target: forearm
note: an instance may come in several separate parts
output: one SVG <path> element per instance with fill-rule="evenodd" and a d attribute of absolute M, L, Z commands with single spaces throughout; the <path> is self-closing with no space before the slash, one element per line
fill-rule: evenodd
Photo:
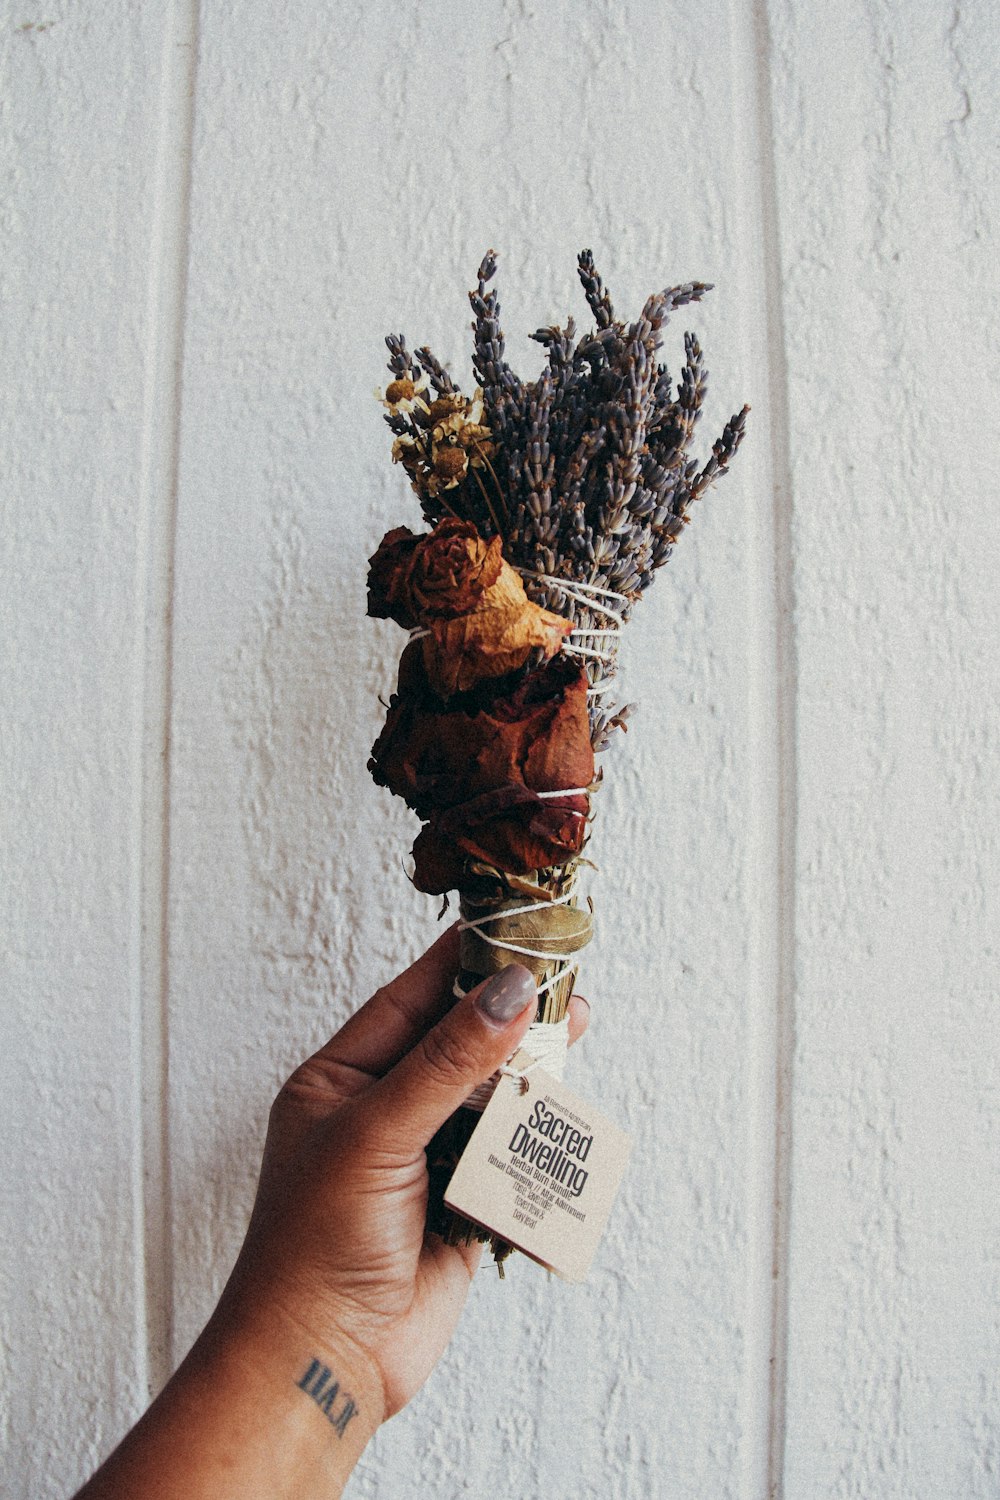
<path fill-rule="evenodd" d="M 338 1497 L 364 1446 L 383 1418 L 381 1383 L 363 1357 L 346 1342 L 340 1347 L 315 1348 L 306 1333 L 281 1315 L 260 1312 L 246 1328 L 235 1325 L 223 1308 L 217 1313 L 185 1361 L 146 1414 L 77 1497 L 82 1500 L 233 1500 L 307 1497 L 316 1500 Z"/>

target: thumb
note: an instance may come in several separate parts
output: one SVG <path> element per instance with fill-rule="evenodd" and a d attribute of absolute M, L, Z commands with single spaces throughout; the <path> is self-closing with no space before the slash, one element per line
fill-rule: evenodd
<path fill-rule="evenodd" d="M 457 1003 L 392 1070 L 368 1091 L 366 1102 L 372 1144 L 407 1154 L 423 1149 L 447 1118 L 457 1110 L 476 1086 L 484 1081 L 515 1052 L 537 1010 L 537 991 L 533 976 L 525 967 L 512 963 L 482 983 Z"/>

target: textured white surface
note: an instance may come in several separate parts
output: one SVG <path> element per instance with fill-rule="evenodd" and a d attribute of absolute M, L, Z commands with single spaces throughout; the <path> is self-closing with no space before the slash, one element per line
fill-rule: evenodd
<path fill-rule="evenodd" d="M 413 893 L 399 868 L 413 825 L 363 769 L 400 643 L 393 627 L 364 620 L 364 560 L 385 528 L 415 516 L 370 392 L 383 380 L 382 334 L 401 329 L 469 375 L 467 288 L 484 248 L 495 244 L 509 347 L 528 371 L 541 364 L 527 331 L 583 307 L 573 258 L 589 244 L 623 312 L 663 283 L 699 275 L 718 288 L 692 316 L 714 373 L 705 437 L 748 398 L 752 433 L 733 473 L 708 500 L 628 632 L 626 689 L 643 710 L 609 756 L 595 843 L 600 931 L 583 975 L 596 1017 L 572 1078 L 635 1133 L 633 1163 L 590 1282 L 570 1289 L 522 1263 L 503 1285 L 481 1275 L 459 1336 L 418 1402 L 380 1434 L 351 1484 L 357 1499 L 492 1492 L 527 1497 L 988 1497 L 1000 1484 L 996 954 L 998 616 L 996 186 L 997 73 L 987 6 L 852 0 L 840 7 L 563 0 L 546 6 L 233 4 L 127 7 L 65 0 L 41 14 L 7 8 L 2 288 L 8 335 L 3 419 L 4 924 L 3 1441 L 11 1497 L 63 1496 L 127 1425 L 191 1340 L 226 1275 L 246 1221 L 267 1104 L 281 1076 L 436 929 L 436 904 Z"/>
<path fill-rule="evenodd" d="M 985 5 L 917 6 L 906 28 L 893 27 L 891 7 L 851 0 L 821 29 L 791 5 L 774 14 L 778 202 L 796 205 L 779 216 L 787 343 L 797 616 L 798 752 L 795 1078 L 790 1197 L 787 1485 L 789 1494 L 993 1497 L 1000 1491 L 996 1369 L 1000 1295 L 997 1193 L 1000 1032 L 997 967 L 1000 782 L 998 759 L 1000 516 L 997 509 L 998 363 L 996 58 Z M 842 65 L 832 74 L 822 59 L 836 53 Z"/>

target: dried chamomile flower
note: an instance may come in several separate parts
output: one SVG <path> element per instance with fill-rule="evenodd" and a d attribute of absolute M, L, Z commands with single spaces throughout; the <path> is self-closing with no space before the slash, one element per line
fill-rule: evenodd
<path fill-rule="evenodd" d="M 427 379 L 421 378 L 418 382 L 407 376 L 395 378 L 386 388 L 384 395 L 377 389 L 376 396 L 393 416 L 406 416 L 418 411 L 427 411 L 427 404 L 424 398 L 428 390 Z"/>

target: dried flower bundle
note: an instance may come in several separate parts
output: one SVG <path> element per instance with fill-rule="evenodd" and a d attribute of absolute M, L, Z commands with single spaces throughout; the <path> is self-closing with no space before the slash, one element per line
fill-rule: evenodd
<path fill-rule="evenodd" d="M 477 389 L 467 398 L 427 347 L 410 353 L 402 336 L 388 337 L 390 382 L 383 396 L 396 461 L 405 468 L 430 531 L 391 530 L 370 561 L 369 615 L 392 618 L 412 634 L 370 767 L 375 780 L 406 800 L 425 824 L 413 848 L 417 888 L 435 893 L 459 892 L 462 919 L 462 989 L 509 961 L 528 962 L 539 983 L 541 1024 L 561 1021 L 572 992 L 577 952 L 590 937 L 591 922 L 574 895 L 595 785 L 594 759 L 628 718 L 629 708 L 609 704 L 621 629 L 689 520 L 690 508 L 727 469 L 743 438 L 747 406 L 729 420 L 704 464 L 689 456 L 708 378 L 696 336 L 684 334 L 685 360 L 676 385 L 658 355 L 668 317 L 711 288 L 694 281 L 651 295 L 635 323 L 620 322 L 588 250 L 579 254 L 579 276 L 596 326 L 577 340 L 574 323 L 540 329 L 532 337 L 547 349 L 547 366 L 533 383 L 520 381 L 506 361 L 490 250 L 470 294 Z M 463 1110 L 429 1152 L 432 1181 L 431 1226 L 455 1238 L 484 1233 L 449 1214 L 432 1191 L 443 1186 L 476 1119 Z M 510 1248 L 493 1241 L 498 1260 Z"/>

